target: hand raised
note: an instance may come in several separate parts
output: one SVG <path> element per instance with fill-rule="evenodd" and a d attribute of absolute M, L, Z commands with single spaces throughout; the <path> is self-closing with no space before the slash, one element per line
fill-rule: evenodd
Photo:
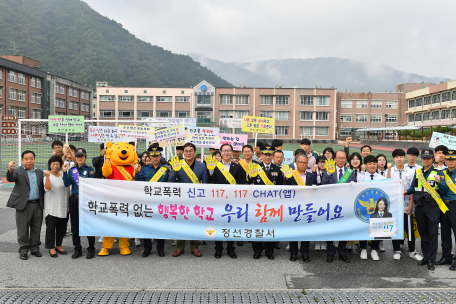
<path fill-rule="evenodd" d="M 43 173 L 45 177 L 49 177 L 50 176 L 50 172 L 47 170 L 46 169 Z"/>
<path fill-rule="evenodd" d="M 256 177 L 258 174 L 258 166 L 260 166 L 256 163 L 251 162 L 248 167 L 249 171 L 249 175 L 252 177 Z"/>
<path fill-rule="evenodd" d="M 170 164 L 171 164 L 173 170 L 177 172 L 178 171 L 181 169 L 181 162 L 179 158 L 179 157 L 176 156 L 174 157 L 170 160 Z"/>
<path fill-rule="evenodd" d="M 15 166 L 15 162 L 14 161 L 10 161 L 12 162 L 9 162 L 9 171 L 12 171 L 13 170 Z"/>
<path fill-rule="evenodd" d="M 141 167 L 139 163 L 135 163 L 134 165 L 134 169 L 136 173 L 139 173 L 141 169 Z"/>
<path fill-rule="evenodd" d="M 331 174 L 335 172 L 335 161 L 332 159 L 327 159 L 325 163 L 325 167 L 327 171 L 327 172 Z"/>
<path fill-rule="evenodd" d="M 283 172 L 286 178 L 291 178 L 292 176 L 292 169 L 288 166 L 290 165 L 283 165 L 280 170 Z"/>
<path fill-rule="evenodd" d="M 63 167 L 62 165 L 62 169 L 65 173 L 66 172 L 68 171 L 68 167 L 69 167 L 68 163 L 64 163 Z"/>
<path fill-rule="evenodd" d="M 215 169 L 217 162 L 214 155 L 211 155 L 206 158 L 206 165 L 207 169 L 211 171 Z"/>

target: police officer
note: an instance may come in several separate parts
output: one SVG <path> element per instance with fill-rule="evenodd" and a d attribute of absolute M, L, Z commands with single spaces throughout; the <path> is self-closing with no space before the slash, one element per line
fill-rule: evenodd
<path fill-rule="evenodd" d="M 249 184 L 261 185 L 265 185 L 269 182 L 275 185 L 283 185 L 283 175 L 279 167 L 272 163 L 274 148 L 271 146 L 264 146 L 260 148 L 263 155 L 263 162 L 258 166 L 264 171 L 266 179 L 268 180 L 264 180 L 259 173 L 254 177 L 249 177 Z M 260 259 L 264 246 L 265 248 L 265 254 L 270 260 L 274 260 L 274 252 L 275 242 L 252 242 L 252 248 L 254 252 L 253 259 Z"/>
<path fill-rule="evenodd" d="M 452 243 L 451 232 L 452 228 L 456 238 L 456 195 L 455 190 L 456 176 L 455 172 L 456 164 L 456 150 L 444 150 L 445 161 L 447 168 L 439 172 L 436 176 L 436 181 L 439 185 L 439 190 L 442 198 L 448 210 L 444 213 L 440 211 L 441 234 L 442 254 L 442 258 L 434 263 L 437 265 L 443 265 L 447 264 L 452 265 L 449 269 L 454 271 L 456 268 L 456 261 L 453 263 L 453 258 L 451 253 L 452 249 Z"/>
<path fill-rule="evenodd" d="M 80 148 L 76 150 L 75 157 L 76 167 L 69 169 L 69 164 L 65 163 L 62 168 L 63 170 L 63 179 L 65 187 L 72 186 L 71 193 L 69 200 L 69 207 L 71 223 L 73 245 L 74 245 L 75 250 L 72 256 L 73 259 L 76 259 L 82 255 L 82 248 L 79 235 L 79 188 L 80 178 L 94 178 L 95 169 L 94 168 L 85 164 L 87 155 L 85 149 Z M 92 259 L 95 255 L 95 236 L 87 236 L 89 247 L 87 248 L 86 259 Z"/>
<path fill-rule="evenodd" d="M 157 142 L 148 147 L 152 162 L 151 164 L 140 167 L 139 164 L 135 164 L 135 181 L 158 182 L 167 182 L 169 175 L 169 169 L 161 162 L 163 149 Z M 152 239 L 143 239 L 144 247 L 144 251 L 142 255 L 143 259 L 147 257 L 151 254 L 152 246 Z M 164 248 L 165 239 L 156 239 L 157 243 L 156 249 L 159 256 L 165 257 Z"/>
<path fill-rule="evenodd" d="M 432 197 L 430 193 L 437 194 L 438 187 L 435 176 L 439 173 L 433 166 L 434 162 L 434 151 L 430 149 L 422 149 L 421 156 L 424 167 L 416 170 L 411 187 L 403 193 L 409 195 L 414 194 L 413 202 L 415 205 L 415 215 L 419 233 L 421 237 L 421 247 L 423 255 L 423 259 L 417 265 L 426 265 L 430 271 L 435 269 L 435 262 L 438 244 L 438 229 L 440 217 L 440 210 L 437 201 Z"/>

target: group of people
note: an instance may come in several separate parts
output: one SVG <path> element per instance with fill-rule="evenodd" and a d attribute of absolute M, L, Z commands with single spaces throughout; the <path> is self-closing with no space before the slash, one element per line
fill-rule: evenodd
<path fill-rule="evenodd" d="M 196 155 L 196 146 L 190 142 L 176 148 L 176 156 L 168 161 L 162 155 L 162 148 L 156 143 L 151 143 L 146 151 L 138 154 L 138 164 L 134 165 L 134 181 L 188 183 L 279 185 L 314 186 L 343 183 L 354 183 L 391 179 L 404 182 L 404 227 L 408 234 L 408 255 L 430 270 L 435 270 L 434 265 L 451 265 L 450 270 L 456 270 L 456 263 L 453 263 L 451 230 L 456 231 L 456 175 L 452 174 L 456 166 L 456 152 L 444 146 L 419 151 L 415 146 L 407 150 L 395 149 L 391 155 L 394 164 L 388 162 L 386 154 L 372 155 L 372 147 L 365 145 L 357 152 L 350 153 L 351 138 L 347 138 L 345 148 L 337 151 L 328 146 L 320 155 L 311 149 L 311 140 L 301 139 L 300 148 L 294 151 L 294 162 L 283 165 L 283 141 L 275 139 L 270 145 L 260 142 L 254 146 L 244 145 L 241 151 L 233 151 L 231 144 L 224 144 L 218 149 L 210 149 L 211 155 L 201 162 L 201 155 Z M 106 163 L 104 143 L 100 147 L 100 155 L 92 159 L 93 167 L 86 164 L 87 153 L 85 149 L 68 146 L 64 147 L 62 142 L 56 140 L 52 145 L 53 153 L 48 162 L 48 170 L 43 171 L 35 167 L 35 152 L 27 150 L 22 153 L 22 165 L 16 167 L 14 162 L 10 162 L 6 180 L 16 183 L 7 205 L 16 209 L 17 234 L 20 258 L 27 261 L 29 250 L 35 257 L 41 257 L 40 246 L 40 231 L 44 216 L 46 225 L 45 247 L 53 258 L 68 253 L 61 247 L 69 217 L 71 221 L 72 240 L 74 247 L 73 260 L 83 255 L 79 232 L 79 178 L 103 178 L 102 166 Z M 337 252 L 340 261 L 351 263 L 346 252 L 355 250 L 352 245 L 357 243 L 360 259 L 368 259 L 367 240 L 315 242 L 315 250 L 326 250 L 326 261 L 332 263 Z M 310 262 L 310 241 L 290 242 L 286 248 L 290 252 L 290 261 L 296 261 L 299 251 L 304 262 Z M 279 242 L 252 242 L 253 258 L 258 260 L 264 251 L 266 257 L 274 260 L 274 250 L 281 249 Z M 422 256 L 416 250 L 414 233 L 407 230 L 409 220 L 415 218 L 421 241 Z M 382 240 L 370 240 L 370 257 L 374 260 L 379 260 L 379 251 L 385 251 Z M 392 240 L 395 261 L 401 259 L 404 240 Z M 86 259 L 95 258 L 95 236 L 89 236 Z M 186 240 L 177 240 L 173 256 L 178 257 L 185 252 Z M 226 246 L 227 255 L 231 258 L 237 258 L 234 241 L 227 241 Z M 152 240 L 146 239 L 141 241 L 144 248 L 143 257 L 148 257 L 152 251 Z M 195 257 L 201 257 L 198 240 L 191 240 L 190 251 Z M 215 258 L 221 258 L 224 250 L 224 241 L 215 241 Z M 157 239 L 156 251 L 160 257 L 165 256 L 164 239 Z M 382 217 L 391 217 L 385 202 L 379 204 L 378 214 Z M 130 254 L 128 239 L 121 239 L 119 245 L 122 254 Z M 437 261 L 438 235 L 439 223 L 441 227 L 442 258 Z M 423 167 L 417 165 L 416 160 L 421 155 Z M 244 242 L 236 242 L 236 246 L 243 246 Z M 110 238 L 109 242 L 114 242 L 114 238 Z"/>

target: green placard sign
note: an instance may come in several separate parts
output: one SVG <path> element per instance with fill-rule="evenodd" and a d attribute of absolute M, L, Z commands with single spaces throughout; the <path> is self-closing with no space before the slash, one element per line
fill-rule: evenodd
<path fill-rule="evenodd" d="M 48 127 L 48 133 L 84 133 L 84 116 L 49 116 Z"/>

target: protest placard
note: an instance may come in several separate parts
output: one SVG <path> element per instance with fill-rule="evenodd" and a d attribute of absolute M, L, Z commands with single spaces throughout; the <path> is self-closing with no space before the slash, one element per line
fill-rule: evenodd
<path fill-rule="evenodd" d="M 155 129 L 156 128 L 145 126 L 138 126 L 124 125 L 120 125 L 118 129 L 118 134 L 120 137 L 137 138 L 148 138 L 152 135 L 151 134 Z"/>
<path fill-rule="evenodd" d="M 175 138 L 181 137 L 185 137 L 186 133 L 185 131 L 185 127 L 182 125 L 174 127 L 172 127 L 158 130 L 151 132 L 151 136 L 150 138 L 152 142 L 157 142 L 168 141 Z"/>
<path fill-rule="evenodd" d="M 247 144 L 247 139 L 248 141 L 247 135 L 231 134 L 220 133 L 220 145 L 222 145 L 226 143 L 231 145 L 235 151 L 242 151 L 243 146 Z"/>
<path fill-rule="evenodd" d="M 248 116 L 243 116 L 242 131 L 246 132 L 250 132 L 266 134 L 274 134 L 275 124 L 275 119 L 273 118 L 264 117 Z"/>
<path fill-rule="evenodd" d="M 185 142 L 189 142 L 193 143 L 196 147 L 209 148 L 215 148 L 219 149 L 220 147 L 220 136 L 197 136 L 187 135 L 185 138 Z"/>
<path fill-rule="evenodd" d="M 50 115 L 48 121 L 48 133 L 84 133 L 84 116 L 60 116 Z"/>
<path fill-rule="evenodd" d="M 430 148 L 434 148 L 438 146 L 439 145 L 444 145 L 448 147 L 448 148 L 452 150 L 456 149 L 456 136 L 454 136 L 442 133 L 437 132 L 433 132 L 429 145 Z"/>
<path fill-rule="evenodd" d="M 119 136 L 118 131 L 118 127 L 95 126 L 89 126 L 88 129 L 88 142 L 94 142 L 105 143 L 109 141 L 112 142 L 121 142 L 127 140 L 123 137 Z"/>

